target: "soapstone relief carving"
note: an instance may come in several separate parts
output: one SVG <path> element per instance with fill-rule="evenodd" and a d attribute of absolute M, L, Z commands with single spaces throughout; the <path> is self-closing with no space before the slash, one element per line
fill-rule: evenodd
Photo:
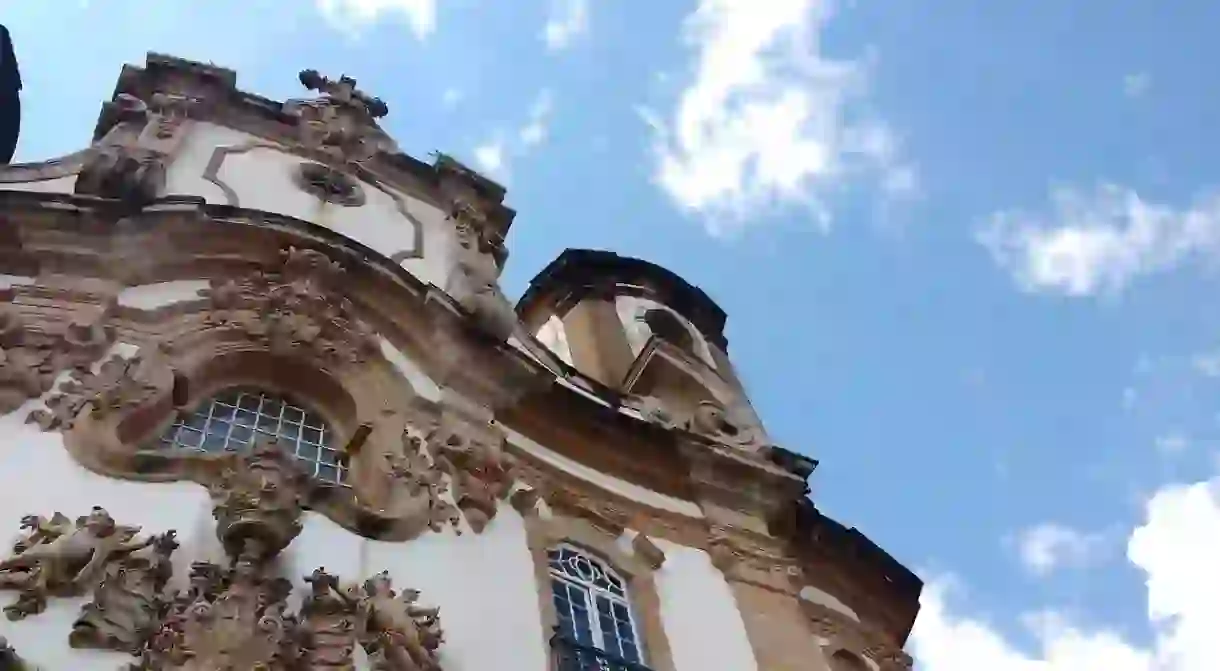
<path fill-rule="evenodd" d="M 499 502 L 508 497 L 515 482 L 515 460 L 503 451 L 503 434 L 495 427 L 476 427 L 469 422 L 446 415 L 429 437 L 429 444 L 442 468 L 452 479 L 453 494 L 456 503 L 475 533 L 481 533 L 497 514 Z"/>
<path fill-rule="evenodd" d="M 355 313 L 353 306 L 339 287 L 344 271 L 340 264 L 318 251 L 290 247 L 281 253 L 281 265 L 270 272 L 259 271 L 242 277 L 216 281 L 200 294 L 212 301 L 212 322 L 238 328 L 254 340 L 265 343 L 273 353 L 287 354 L 304 351 L 330 362 L 346 364 L 362 363 L 381 350 L 376 336 Z"/>
<path fill-rule="evenodd" d="M 27 418 L 27 422 L 36 424 L 44 431 L 71 429 L 82 412 L 87 410 L 99 418 L 141 405 L 157 393 L 158 387 L 152 382 L 153 370 L 158 364 L 153 358 L 140 353 L 130 357 L 115 354 L 101 363 L 96 370 L 78 367 L 72 372 L 72 377 L 59 386 L 45 401 L 46 408 L 33 410 Z"/>
<path fill-rule="evenodd" d="M 449 219 L 454 222 L 458 244 L 454 272 L 445 290 L 473 317 L 477 327 L 499 342 L 506 341 L 519 327 L 519 320 L 514 308 L 499 285 L 500 261 L 504 256 L 503 239 L 495 232 L 483 206 L 473 202 L 473 196 L 454 196 Z"/>
<path fill-rule="evenodd" d="M 137 654 L 144 648 L 170 603 L 164 591 L 173 571 L 171 555 L 179 547 L 174 530 L 152 537 L 150 546 L 135 551 L 106 565 L 101 579 L 93 589 L 93 599 L 83 606 L 68 639 L 69 645 L 75 648 L 93 648 L 108 649 Z"/>
<path fill-rule="evenodd" d="M 4 636 L 0 636 L 0 671 L 37 671 L 37 667 L 27 664 L 10 644 Z"/>
<path fill-rule="evenodd" d="M 13 546 L 11 556 L 0 562 L 0 588 L 18 591 L 18 598 L 3 609 L 9 620 L 18 620 L 44 612 L 50 597 L 78 596 L 95 585 L 109 564 L 154 543 L 156 539 L 135 540 L 139 527 L 119 526 L 105 509 L 95 506 L 89 514 L 72 521 L 58 512 L 49 519 L 34 514 L 22 518 L 21 527 L 26 533 Z"/>

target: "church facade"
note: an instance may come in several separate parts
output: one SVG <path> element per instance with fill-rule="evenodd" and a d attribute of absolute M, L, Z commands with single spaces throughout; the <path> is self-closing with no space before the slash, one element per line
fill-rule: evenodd
<path fill-rule="evenodd" d="M 426 163 L 403 153 L 377 123 L 390 110 L 349 78 L 302 72 L 302 98 L 280 102 L 239 90 L 233 70 L 151 53 L 142 66 L 125 66 L 86 149 L 51 161 L 0 166 L 0 526 L 17 539 L 0 554 L 0 669 L 95 670 L 381 669 L 399 671 L 898 671 L 912 667 L 903 647 L 918 610 L 921 581 L 861 533 L 822 515 L 806 495 L 815 460 L 773 445 L 733 371 L 724 334 L 726 315 L 704 292 L 659 266 L 603 251 L 568 250 L 536 276 L 516 306 L 499 289 L 513 215 L 503 187 L 443 154 Z"/>

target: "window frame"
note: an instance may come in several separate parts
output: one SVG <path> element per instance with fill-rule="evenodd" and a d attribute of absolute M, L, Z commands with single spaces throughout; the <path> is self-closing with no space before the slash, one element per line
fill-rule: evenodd
<path fill-rule="evenodd" d="M 232 446 L 240 445 L 249 450 L 257 439 L 275 440 L 308 471 L 311 466 L 310 476 L 319 482 L 351 488 L 350 464 L 344 464 L 341 436 L 329 418 L 309 403 L 302 403 L 300 398 L 272 386 L 244 383 L 236 383 L 218 388 L 179 409 L 170 422 L 151 441 L 154 449 L 164 451 L 182 451 L 206 455 L 242 452 Z M 272 416 L 263 414 L 261 406 L 268 401 L 279 403 L 280 410 L 273 433 L 258 427 L 260 419 Z M 218 448 L 205 447 L 208 436 L 207 429 L 214 420 L 229 425 L 222 443 Z M 233 430 L 241 425 L 231 419 L 239 412 L 253 412 L 253 424 L 248 427 L 250 436 L 248 441 L 233 437 Z M 289 407 L 301 412 L 297 435 L 294 437 L 284 432 L 285 410 Z M 177 434 L 184 430 L 201 433 L 199 445 L 179 440 Z M 301 450 L 303 443 L 317 448 L 317 453 L 312 459 L 302 455 Z M 305 441 L 304 437 L 306 428 L 318 430 L 318 442 Z M 227 419 L 216 414 L 217 406 L 234 409 L 232 415 Z M 259 407 L 253 409 L 241 406 L 242 400 L 254 396 Z M 323 461 L 322 456 L 326 451 L 333 452 L 336 457 L 334 462 Z M 336 477 L 322 475 L 324 466 L 332 466 Z M 305 420 L 311 417 L 321 426 L 307 425 Z M 226 396 L 233 399 L 231 403 L 225 403 Z M 198 426 L 190 424 L 194 417 Z"/>
<path fill-rule="evenodd" d="M 557 582 L 579 591 L 588 615 L 588 645 L 633 663 L 646 664 L 648 653 L 631 597 L 631 581 L 621 574 L 595 553 L 570 542 L 559 542 L 547 549 L 547 568 L 550 581 L 551 597 L 558 620 L 564 620 L 559 615 L 558 595 L 553 592 Z M 621 586 L 622 594 L 616 594 L 588 580 L 557 570 L 550 563 L 550 553 L 564 550 L 571 551 L 593 564 Z M 597 597 L 605 598 L 611 605 L 620 604 L 625 610 L 635 652 L 635 660 L 624 652 L 622 639 L 617 637 L 615 650 L 607 648 L 602 621 L 603 615 L 597 607 Z M 582 644 L 586 643 L 576 633 L 576 642 Z M 567 618 L 575 625 L 576 617 Z M 617 630 L 616 621 L 610 625 Z M 617 619 L 611 614 L 611 620 Z M 572 591 L 568 591 L 569 599 Z"/>

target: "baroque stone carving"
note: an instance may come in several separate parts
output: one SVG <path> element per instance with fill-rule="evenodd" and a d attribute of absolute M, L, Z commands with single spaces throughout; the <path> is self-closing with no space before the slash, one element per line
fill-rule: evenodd
<path fill-rule="evenodd" d="M 73 522 L 58 512 L 48 519 L 30 514 L 22 519 L 21 528 L 28 532 L 13 545 L 12 556 L 0 562 L 0 589 L 13 589 L 19 592 L 17 600 L 3 609 L 10 620 L 17 620 L 43 612 L 51 596 L 77 596 L 95 584 L 109 563 L 155 543 L 155 538 L 138 541 L 134 540 L 140 528 L 118 525 L 105 509 L 95 506 L 92 511 Z"/>
<path fill-rule="evenodd" d="M 392 580 L 386 571 L 367 579 L 358 608 L 357 632 L 375 671 L 441 671 L 438 653 L 443 637 L 438 608 L 425 608 L 416 604 L 420 594 L 418 590 L 406 589 L 399 595 L 393 587 Z"/>
<path fill-rule="evenodd" d="M 337 81 L 324 76 L 313 70 L 301 71 L 299 78 L 302 85 L 321 94 L 317 99 L 290 101 L 284 109 L 298 119 L 298 141 L 307 148 L 318 151 L 337 164 L 362 163 L 382 152 L 397 153 L 397 148 L 389 137 L 376 126 L 375 119 L 386 116 L 390 110 L 384 102 L 357 89 L 355 79 L 342 75 Z"/>
<path fill-rule="evenodd" d="M 252 560 L 264 560 L 276 555 L 298 535 L 302 527 L 301 518 L 310 478 L 297 466 L 295 457 L 274 441 L 257 441 L 249 454 L 235 456 L 212 491 L 214 503 L 213 514 L 217 522 L 217 537 L 230 556 L 247 556 Z"/>
<path fill-rule="evenodd" d="M 402 436 L 402 453 L 391 452 L 386 455 L 391 475 L 395 481 L 393 509 L 398 517 L 413 520 L 415 528 L 421 531 L 426 527 L 438 532 L 448 523 L 460 535 L 460 511 L 442 496 L 449 490 L 441 468 L 424 453 L 423 441 L 406 429 Z"/>
<path fill-rule="evenodd" d="M 740 582 L 783 593 L 796 594 L 799 590 L 799 580 L 802 575 L 800 565 L 781 548 L 776 546 L 767 536 L 728 526 L 715 526 L 710 531 L 706 548 L 714 566 L 720 570 L 728 580 Z"/>
<path fill-rule="evenodd" d="M 102 325 L 101 320 L 74 319 L 59 335 L 35 332 L 28 329 L 16 309 L 10 305 L 0 306 L 0 414 L 5 414 L 16 409 L 29 399 L 36 398 L 50 390 L 61 372 L 72 369 L 81 370 L 101 356 L 111 343 L 112 333 Z"/>
<path fill-rule="evenodd" d="M 299 637 L 302 649 L 301 666 L 312 671 L 332 669 L 344 671 L 354 671 L 353 651 L 356 643 L 356 618 L 360 596 L 355 587 L 341 588 L 337 577 L 330 574 L 320 567 L 305 579 L 311 590 L 305 598 L 300 611 L 301 631 Z"/>
<path fill-rule="evenodd" d="M 46 408 L 32 411 L 26 421 L 35 423 L 44 431 L 71 429 L 82 411 L 87 409 L 96 416 L 103 417 L 111 413 L 138 406 L 149 400 L 159 390 L 151 381 L 151 369 L 156 365 L 152 358 L 139 354 L 128 358 L 117 354 L 105 360 L 95 371 L 79 368 L 73 373 L 73 377 L 62 384 L 57 391 L 49 396 L 45 402 Z"/>
<path fill-rule="evenodd" d="M 714 401 L 704 400 L 696 407 L 687 425 L 688 430 L 708 438 L 720 444 L 736 448 L 749 453 L 757 453 L 766 447 L 766 441 L 760 426 L 741 409 L 729 409 Z"/>
<path fill-rule="evenodd" d="M 456 271 L 445 289 L 472 316 L 477 327 L 499 342 L 506 341 L 518 327 L 519 321 L 515 310 L 501 289 L 498 280 L 500 273 L 499 259 L 504 258 L 503 240 L 493 232 L 487 215 L 480 205 L 474 204 L 469 197 L 454 197 L 449 219 L 454 222 L 458 245 L 456 259 Z"/>
<path fill-rule="evenodd" d="M 106 566 L 103 577 L 94 589 L 92 601 L 84 605 L 69 637 L 69 644 L 75 648 L 103 648 L 138 654 L 156 629 L 170 601 L 163 593 L 173 571 L 171 555 L 178 546 L 175 532 L 171 530 L 153 538 L 150 547 L 136 551 Z"/>
<path fill-rule="evenodd" d="M 343 296 L 338 285 L 344 269 L 319 251 L 291 247 L 281 252 L 281 266 L 270 272 L 257 272 L 244 277 L 217 281 L 200 293 L 211 301 L 214 311 L 213 322 L 240 328 L 251 338 L 263 342 L 275 353 L 308 351 L 329 362 L 348 364 L 361 363 L 380 350 L 376 336 L 356 314 L 350 301 Z"/>
<path fill-rule="evenodd" d="M 502 450 L 502 437 L 496 429 L 479 430 L 460 420 L 444 418 L 429 438 L 429 442 L 444 470 L 450 474 L 453 482 L 453 494 L 457 505 L 474 531 L 479 534 L 496 515 L 499 502 L 507 498 L 515 482 L 513 458 Z"/>
<path fill-rule="evenodd" d="M 164 189 L 166 177 L 166 159 L 181 142 L 180 130 L 195 100 L 186 96 L 159 92 L 152 95 L 147 102 L 123 92 L 109 103 L 103 113 L 113 125 L 103 138 L 96 143 L 85 160 L 75 184 L 75 193 L 119 200 L 136 208 L 145 206 L 157 198 Z"/>
<path fill-rule="evenodd" d="M 299 188 L 325 202 L 351 207 L 362 205 L 365 201 L 364 191 L 357 180 L 343 172 L 319 163 L 305 162 L 300 164 L 294 173 L 294 180 Z"/>

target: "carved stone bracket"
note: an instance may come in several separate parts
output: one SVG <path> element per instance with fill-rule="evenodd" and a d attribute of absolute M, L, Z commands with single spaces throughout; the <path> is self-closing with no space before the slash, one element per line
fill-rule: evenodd
<path fill-rule="evenodd" d="M 884 637 L 869 627 L 832 608 L 804 599 L 799 600 L 808 617 L 811 626 L 815 635 L 826 640 L 825 648 L 830 654 L 839 648 L 873 661 L 880 671 L 910 671 L 913 666 L 913 660 L 906 652 L 888 642 Z"/>
<path fill-rule="evenodd" d="M 311 352 L 332 364 L 361 364 L 380 350 L 374 333 L 355 313 L 353 306 L 338 289 L 338 282 L 344 271 L 341 266 L 321 252 L 291 247 L 282 252 L 280 265 L 271 272 L 257 272 L 244 277 L 216 282 L 201 293 L 212 302 L 215 322 L 237 328 L 256 340 L 264 341 L 274 353 Z"/>
<path fill-rule="evenodd" d="M 504 257 L 503 240 L 493 232 L 481 207 L 459 197 L 455 198 L 449 218 L 454 222 L 457 242 L 455 271 L 446 287 L 447 292 L 470 314 L 478 328 L 499 342 L 504 342 L 518 330 L 520 322 L 513 306 L 503 292 L 499 284 L 500 268 Z"/>
<path fill-rule="evenodd" d="M 101 356 L 111 344 L 113 335 L 111 330 L 104 327 L 100 319 L 90 320 L 79 318 L 69 323 L 62 332 L 53 334 L 31 331 L 24 323 L 16 308 L 10 305 L 0 306 L 0 414 L 11 412 L 28 400 L 38 397 L 51 389 L 60 373 L 66 370 L 84 370 Z"/>
<path fill-rule="evenodd" d="M 583 519 L 601 531 L 615 538 L 621 536 L 632 520 L 630 513 L 610 503 L 594 499 L 570 488 L 558 486 L 549 491 L 544 498 L 553 511 Z"/>
<path fill-rule="evenodd" d="M 665 553 L 647 536 L 642 533 L 638 533 L 632 540 L 632 546 L 636 555 L 642 559 L 654 570 L 661 568 L 666 559 Z"/>

